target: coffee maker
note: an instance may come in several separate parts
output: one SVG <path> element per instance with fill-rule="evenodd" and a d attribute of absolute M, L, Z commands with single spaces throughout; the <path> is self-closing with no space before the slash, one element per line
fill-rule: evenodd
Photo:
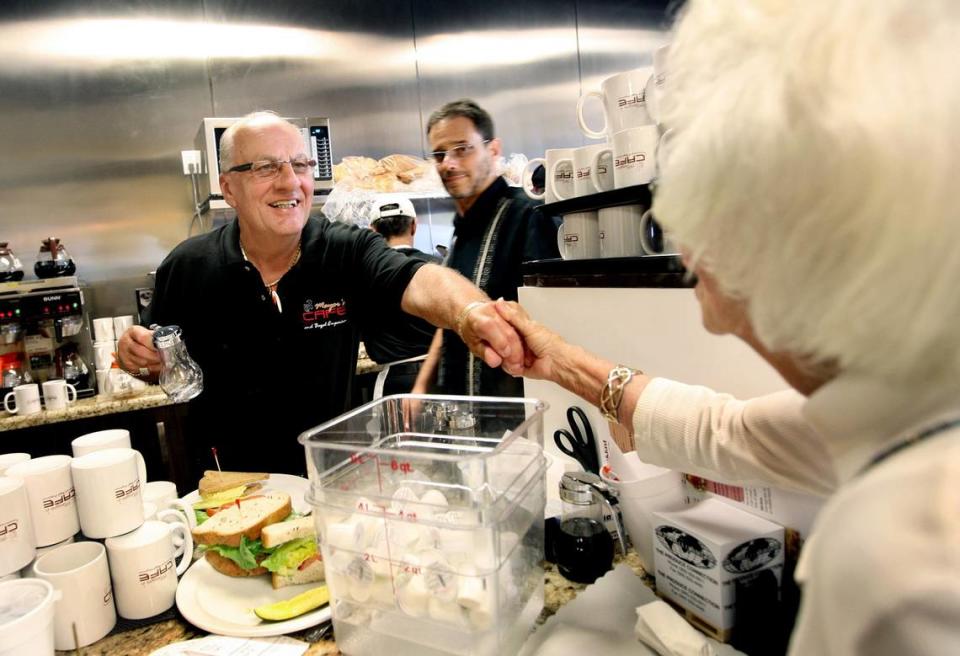
<path fill-rule="evenodd" d="M 41 383 L 51 379 L 63 378 L 76 388 L 78 398 L 94 396 L 96 382 L 93 365 L 93 351 L 88 309 L 84 301 L 84 291 L 75 275 L 27 281 L 0 283 L 0 392 L 5 393 L 18 384 L 29 383 Z"/>

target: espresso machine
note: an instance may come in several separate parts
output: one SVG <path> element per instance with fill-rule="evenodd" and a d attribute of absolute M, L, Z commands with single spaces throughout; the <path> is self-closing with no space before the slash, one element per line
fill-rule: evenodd
<path fill-rule="evenodd" d="M 76 388 L 78 399 L 96 394 L 91 333 L 87 306 L 84 301 L 84 292 L 75 276 L 63 276 L 36 280 L 0 283 L 0 392 L 5 393 L 18 384 L 29 383 L 41 383 L 51 379 L 63 378 Z"/>

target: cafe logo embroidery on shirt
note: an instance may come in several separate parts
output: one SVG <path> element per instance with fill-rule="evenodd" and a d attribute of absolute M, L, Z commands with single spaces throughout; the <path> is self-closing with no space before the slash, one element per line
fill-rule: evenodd
<path fill-rule="evenodd" d="M 333 302 L 324 301 L 315 302 L 310 299 L 305 300 L 303 305 L 304 311 L 302 315 L 304 330 L 320 330 L 337 326 L 347 323 L 348 318 L 345 298 Z"/>

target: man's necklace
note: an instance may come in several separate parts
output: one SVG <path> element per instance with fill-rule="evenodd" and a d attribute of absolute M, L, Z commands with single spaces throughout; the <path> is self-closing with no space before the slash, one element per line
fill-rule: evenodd
<path fill-rule="evenodd" d="M 301 246 L 299 242 L 297 248 L 288 266 L 281 276 L 271 283 L 264 283 L 265 288 L 269 291 L 273 302 L 276 306 L 279 313 L 282 313 L 282 306 L 280 298 L 277 292 L 277 287 L 282 278 L 293 268 L 299 260 L 301 255 Z M 241 243 L 240 244 L 241 253 L 245 261 L 250 261 Z"/>

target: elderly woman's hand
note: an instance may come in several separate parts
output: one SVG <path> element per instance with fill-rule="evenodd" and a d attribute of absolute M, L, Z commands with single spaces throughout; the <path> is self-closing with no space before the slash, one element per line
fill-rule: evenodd
<path fill-rule="evenodd" d="M 523 339 L 524 353 L 522 375 L 529 378 L 557 381 L 557 373 L 558 358 L 568 344 L 557 334 L 531 318 L 524 308 L 515 302 L 500 300 L 494 303 L 498 313 L 513 326 Z"/>

